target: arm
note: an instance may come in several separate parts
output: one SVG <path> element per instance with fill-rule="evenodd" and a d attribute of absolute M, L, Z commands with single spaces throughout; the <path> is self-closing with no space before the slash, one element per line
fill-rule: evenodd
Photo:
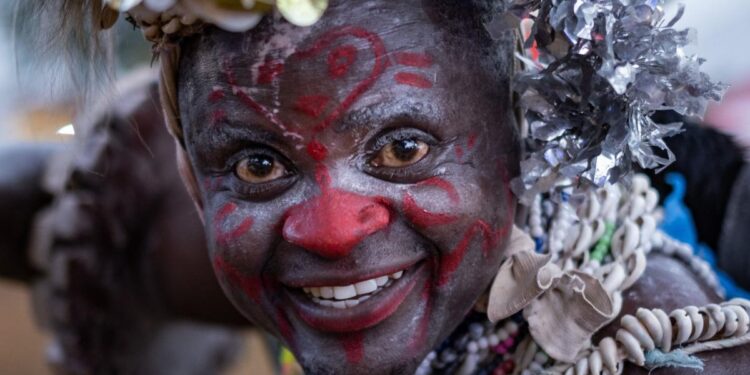
<path fill-rule="evenodd" d="M 634 314 L 638 307 L 651 308 L 660 308 L 668 312 L 675 309 L 691 305 L 699 306 L 719 302 L 719 298 L 706 286 L 699 282 L 691 270 L 678 260 L 660 255 L 649 257 L 649 263 L 646 271 L 637 283 L 623 294 L 624 304 L 621 314 Z M 750 346 L 747 345 L 728 349 L 699 353 L 698 357 L 704 361 L 705 367 L 703 374 L 730 375 L 747 374 L 750 368 Z M 651 372 L 628 364 L 623 373 L 627 375 L 672 375 L 698 373 L 692 370 L 676 368 L 663 368 Z M 612 324 L 603 330 L 602 335 L 614 335 L 619 324 L 618 318 Z M 594 341 L 598 342 L 601 337 L 597 337 Z"/>

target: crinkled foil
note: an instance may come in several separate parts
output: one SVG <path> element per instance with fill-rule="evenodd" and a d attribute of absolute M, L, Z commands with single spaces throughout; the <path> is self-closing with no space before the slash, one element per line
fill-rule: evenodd
<path fill-rule="evenodd" d="M 679 132 L 682 124 L 658 124 L 651 120 L 651 115 L 658 110 L 672 110 L 690 117 L 701 116 L 710 100 L 719 100 L 724 87 L 711 81 L 708 76 L 700 71 L 702 60 L 687 53 L 685 48 L 695 40 L 694 30 L 677 30 L 672 27 L 683 14 L 682 7 L 673 19 L 665 19 L 662 0 L 510 0 L 509 12 L 517 18 L 532 18 L 534 25 L 524 45 L 527 49 L 536 44 L 538 58 L 534 62 L 527 56 L 520 56 L 527 68 L 516 77 L 516 90 L 520 95 L 529 129 L 526 160 L 522 162 L 522 175 L 512 183 L 514 190 L 523 203 L 529 204 L 536 194 L 572 187 L 580 190 L 616 182 L 630 174 L 634 161 L 644 168 L 663 168 L 675 160 L 663 139 Z M 560 40 L 566 41 L 569 47 L 567 52 L 559 53 Z"/>

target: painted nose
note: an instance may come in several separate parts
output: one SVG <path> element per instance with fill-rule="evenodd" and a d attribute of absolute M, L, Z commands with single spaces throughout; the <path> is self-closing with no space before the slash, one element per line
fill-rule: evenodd
<path fill-rule="evenodd" d="M 325 258 L 335 259 L 347 256 L 355 246 L 368 236 L 386 227 L 390 220 L 390 211 L 384 205 L 373 198 L 333 189 L 324 189 L 321 195 L 290 209 L 283 227 L 283 236 L 289 242 Z"/>

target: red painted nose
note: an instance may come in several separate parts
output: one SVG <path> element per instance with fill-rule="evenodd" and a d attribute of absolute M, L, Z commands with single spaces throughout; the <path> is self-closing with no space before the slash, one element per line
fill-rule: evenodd
<path fill-rule="evenodd" d="M 347 256 L 355 246 L 368 236 L 386 227 L 390 219 L 389 209 L 373 198 L 333 189 L 323 189 L 322 194 L 310 200 L 290 209 L 283 227 L 283 236 L 287 241 L 326 258 L 339 258 Z"/>

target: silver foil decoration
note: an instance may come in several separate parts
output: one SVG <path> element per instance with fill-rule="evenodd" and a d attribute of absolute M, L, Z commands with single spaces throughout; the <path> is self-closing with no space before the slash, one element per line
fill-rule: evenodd
<path fill-rule="evenodd" d="M 579 192 L 591 187 L 614 183 L 630 175 L 634 161 L 644 168 L 663 168 L 675 160 L 663 139 L 679 132 L 682 124 L 658 124 L 650 119 L 655 111 L 672 110 L 689 117 L 701 116 L 710 100 L 719 100 L 724 87 L 711 81 L 708 76 L 700 71 L 702 60 L 688 54 L 684 49 L 695 40 L 693 30 L 677 30 L 672 28 L 682 15 L 683 7 L 671 20 L 665 19 L 662 0 L 510 0 L 509 13 L 519 19 L 530 18 L 535 22 L 524 45 L 527 50 L 535 45 L 539 57 L 534 61 L 528 56 L 518 56 L 527 68 L 516 77 L 516 90 L 520 96 L 529 128 L 521 176 L 513 182 L 513 189 L 523 203 L 529 204 L 535 195 L 565 188 L 574 188 Z M 567 42 L 568 50 L 560 52 L 560 41 Z"/>

